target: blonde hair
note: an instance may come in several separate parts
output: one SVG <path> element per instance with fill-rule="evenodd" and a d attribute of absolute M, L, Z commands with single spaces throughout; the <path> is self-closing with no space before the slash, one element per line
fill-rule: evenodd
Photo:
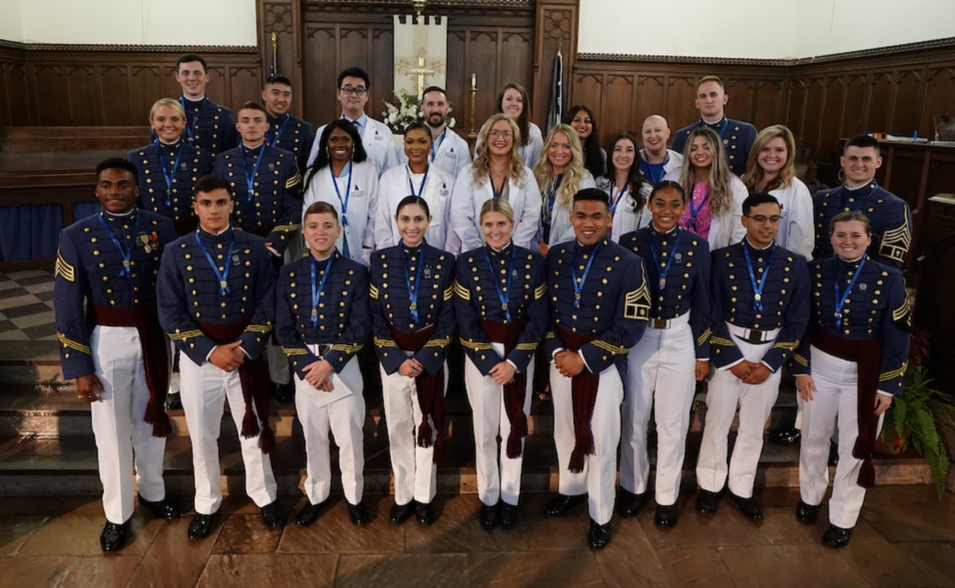
<path fill-rule="evenodd" d="M 570 144 L 572 156 L 563 173 L 563 178 L 559 189 L 555 197 L 557 207 L 572 208 L 573 196 L 580 190 L 584 172 L 582 148 L 578 137 L 573 128 L 566 124 L 557 124 L 549 131 L 543 144 L 542 155 L 534 169 L 535 177 L 543 194 L 554 178 L 553 166 L 547 155 L 550 146 L 556 134 L 561 133 L 566 136 Z"/>
<path fill-rule="evenodd" d="M 504 114 L 495 114 L 486 121 L 479 132 L 475 150 L 476 156 L 471 165 L 471 176 L 474 183 L 481 187 L 488 179 L 490 154 L 487 139 L 493 125 L 499 121 L 506 121 L 512 133 L 512 145 L 508 157 L 509 161 L 508 168 L 508 178 L 514 181 L 516 185 L 523 186 L 524 176 L 524 163 L 519 151 L 519 146 L 521 139 L 521 135 L 516 123 L 508 116 Z"/>
<path fill-rule="evenodd" d="M 710 209 L 713 217 L 721 217 L 730 211 L 733 197 L 731 183 L 733 176 L 727 165 L 727 157 L 719 137 L 715 131 L 706 127 L 702 127 L 693 130 L 689 135 L 686 142 L 683 165 L 680 172 L 679 181 L 686 193 L 688 199 L 692 197 L 694 184 L 698 182 L 696 178 L 696 170 L 691 160 L 691 149 L 694 138 L 703 137 L 707 143 L 713 158 L 708 176 L 705 182 L 708 186 L 710 197 Z"/>
<path fill-rule="evenodd" d="M 157 109 L 163 106 L 173 109 L 182 119 L 183 123 L 187 122 L 186 112 L 178 100 L 171 98 L 163 98 L 156 101 L 152 106 L 149 113 L 149 123 L 151 124 Z"/>
<path fill-rule="evenodd" d="M 787 148 L 786 161 L 777 178 L 768 183 L 765 188 L 766 192 L 779 188 L 788 187 L 796 174 L 794 159 L 795 159 L 795 139 L 790 129 L 783 125 L 772 125 L 759 132 L 751 149 L 745 172 L 741 179 L 751 192 L 763 178 L 764 173 L 758 162 L 758 155 L 768 142 L 776 138 L 782 138 Z"/>
<path fill-rule="evenodd" d="M 514 218 L 513 209 L 509 203 L 502 198 L 492 198 L 485 201 L 480 210 L 479 218 L 482 222 L 484 217 L 487 213 L 494 212 L 498 212 L 502 214 L 512 223 L 514 223 Z"/>

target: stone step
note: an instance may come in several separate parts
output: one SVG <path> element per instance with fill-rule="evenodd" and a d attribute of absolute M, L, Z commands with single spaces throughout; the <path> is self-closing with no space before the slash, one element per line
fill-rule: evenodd
<path fill-rule="evenodd" d="M 62 439 L 30 439 L 8 438 L 0 441 L 0 495 L 97 495 L 102 491 L 96 467 L 96 445 L 90 438 Z M 542 435 L 527 438 L 522 483 L 523 492 L 541 492 L 556 491 L 558 484 L 557 458 L 552 439 Z M 438 492 L 477 493 L 473 440 L 460 436 L 447 439 L 449 462 L 438 469 Z M 798 446 L 782 446 L 766 442 L 755 481 L 758 487 L 798 487 Z M 298 494 L 306 475 L 304 441 L 294 437 L 279 437 L 271 459 L 281 494 Z M 172 494 L 187 495 L 194 493 L 191 446 L 188 438 L 178 437 L 168 439 L 164 467 L 168 491 Z M 875 458 L 879 485 L 924 484 L 931 481 L 926 461 L 911 451 L 900 456 Z M 364 473 L 366 492 L 370 494 L 387 494 L 394 491 L 385 433 L 370 436 L 366 430 L 365 445 L 366 463 Z M 226 492 L 244 494 L 244 471 L 237 440 L 224 437 L 220 442 L 221 477 Z M 689 440 L 684 473 L 684 486 L 689 489 L 695 488 L 695 465 L 700 436 L 692 433 Z M 341 492 L 336 451 L 333 447 L 332 465 L 334 492 Z M 655 464 L 655 453 L 651 448 L 651 464 Z"/>

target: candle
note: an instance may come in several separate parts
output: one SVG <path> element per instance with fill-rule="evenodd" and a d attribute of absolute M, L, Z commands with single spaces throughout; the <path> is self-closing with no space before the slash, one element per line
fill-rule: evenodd
<path fill-rule="evenodd" d="M 476 89 L 476 74 L 474 73 L 472 73 L 471 82 L 471 89 L 474 90 Z"/>

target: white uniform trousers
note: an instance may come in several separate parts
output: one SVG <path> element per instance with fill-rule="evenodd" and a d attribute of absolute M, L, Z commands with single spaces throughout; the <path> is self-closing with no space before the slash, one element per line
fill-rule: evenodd
<path fill-rule="evenodd" d="M 616 467 L 617 447 L 620 440 L 621 426 L 621 415 L 620 408 L 624 394 L 623 382 L 616 366 L 611 366 L 600 373 L 600 380 L 591 425 L 594 442 L 594 454 L 585 456 L 582 473 L 571 473 L 568 468 L 575 443 L 575 437 L 572 395 L 572 379 L 562 376 L 553 362 L 550 367 L 550 379 L 554 410 L 554 434 L 559 463 L 559 494 L 572 496 L 588 494 L 589 513 L 592 520 L 602 525 L 611 522 L 615 500 Z"/>
<path fill-rule="evenodd" d="M 465 356 L 465 378 L 468 397 L 472 409 L 476 451 L 475 463 L 479 498 L 486 506 L 495 506 L 502 498 L 505 503 L 516 506 L 519 502 L 523 459 L 523 441 L 521 456 L 513 459 L 507 457 L 507 442 L 511 429 L 511 424 L 505 409 L 503 386 L 496 383 L 492 377 L 482 375 L 470 358 Z M 529 414 L 533 392 L 534 361 L 533 357 L 525 370 L 527 377 L 523 410 L 525 416 Z M 492 342 L 492 348 L 504 358 L 504 344 Z M 498 434 L 502 440 L 498 445 Z"/>
<path fill-rule="evenodd" d="M 630 350 L 627 393 L 622 404 L 622 430 L 620 476 L 620 486 L 633 494 L 643 494 L 647 489 L 649 466 L 647 440 L 651 406 L 654 413 L 658 438 L 655 492 L 656 502 L 660 505 L 671 505 L 676 503 L 681 483 L 691 406 L 695 388 L 695 368 L 696 360 L 693 334 L 686 313 L 667 329 L 648 328 L 639 342 Z"/>
<path fill-rule="evenodd" d="M 856 525 L 867 490 L 856 483 L 863 462 L 851 455 L 858 433 L 857 401 L 858 364 L 830 355 L 813 346 L 810 350 L 811 354 L 812 375 L 816 390 L 811 401 L 804 403 L 799 475 L 801 500 L 810 505 L 820 505 L 823 499 L 829 482 L 828 458 L 831 436 L 838 427 L 839 459 L 835 472 L 832 495 L 829 502 L 830 523 L 843 528 L 852 528 Z M 879 420 L 878 431 L 882 428 L 883 415 Z"/>
<path fill-rule="evenodd" d="M 763 444 L 763 433 L 766 421 L 777 399 L 782 370 L 778 369 L 759 385 L 745 384 L 728 369 L 716 369 L 713 374 L 708 390 L 706 419 L 696 472 L 699 485 L 705 490 L 712 492 L 721 492 L 728 478 L 728 486 L 732 493 L 743 498 L 751 498 L 759 459 Z M 775 339 L 759 344 L 748 343 L 735 335 L 730 335 L 745 359 L 752 362 L 759 362 L 767 350 L 772 346 Z M 739 405 L 739 426 L 732 457 L 727 471 L 728 436 L 737 407 Z"/>
<path fill-rule="evenodd" d="M 246 408 L 238 372 L 225 372 L 208 361 L 199 367 L 184 352 L 180 358 L 182 381 L 181 398 L 192 445 L 196 492 L 195 499 L 195 511 L 199 514 L 213 514 L 218 511 L 222 498 L 218 441 L 225 402 L 227 399 L 237 431 L 241 432 L 242 423 Z M 260 451 L 260 436 L 245 439 L 240 433 L 239 437 L 246 478 L 246 492 L 257 506 L 262 507 L 276 500 L 277 488 L 269 456 Z"/>
<path fill-rule="evenodd" d="M 145 377 L 145 369 L 139 333 L 135 327 L 95 326 L 90 338 L 90 347 L 96 375 L 105 389 L 99 401 L 91 403 L 92 426 L 96 442 L 99 474 L 104 488 L 103 497 L 104 511 L 108 521 L 117 524 L 125 523 L 133 513 L 135 488 L 138 484 L 139 494 L 148 501 L 162 501 L 165 497 L 163 465 L 165 438 L 153 437 L 153 425 L 145 423 L 143 419 L 150 396 Z"/>
<path fill-rule="evenodd" d="M 437 468 L 433 461 L 434 444 L 426 449 L 417 445 L 417 427 L 423 417 L 418 400 L 415 379 L 403 376 L 397 371 L 389 375 L 379 365 L 381 374 L 385 415 L 389 437 L 389 449 L 394 473 L 395 503 L 402 505 L 408 504 L 412 499 L 420 503 L 430 503 L 436 494 L 437 482 Z M 446 362 L 443 367 L 445 384 L 443 392 L 446 396 L 448 381 L 448 372 Z M 432 420 L 433 437 L 436 438 L 437 431 Z"/>
<path fill-rule="evenodd" d="M 364 480 L 363 428 L 365 417 L 365 403 L 362 395 L 363 387 L 357 358 L 352 358 L 346 365 L 341 376 L 333 372 L 330 378 L 333 388 L 332 393 L 317 390 L 296 374 L 295 379 L 296 389 L 295 402 L 297 415 L 302 425 L 306 444 L 307 462 L 307 478 L 304 484 L 305 491 L 310 503 L 317 506 L 330 496 L 331 480 L 329 431 L 333 434 L 339 450 L 339 465 L 341 470 L 343 491 L 347 501 L 354 505 L 362 500 Z M 357 382 L 357 387 L 349 388 L 343 382 L 342 377 Z"/>

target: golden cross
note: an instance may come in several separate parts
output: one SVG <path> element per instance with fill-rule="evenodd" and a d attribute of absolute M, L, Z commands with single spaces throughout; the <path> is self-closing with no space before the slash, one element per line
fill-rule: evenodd
<path fill-rule="evenodd" d="M 422 56 L 418 56 L 418 68 L 410 68 L 406 71 L 410 74 L 417 74 L 418 78 L 417 83 L 418 86 L 417 91 L 418 97 L 421 98 L 425 87 L 425 75 L 437 73 L 435 71 L 425 67 L 425 58 Z"/>

